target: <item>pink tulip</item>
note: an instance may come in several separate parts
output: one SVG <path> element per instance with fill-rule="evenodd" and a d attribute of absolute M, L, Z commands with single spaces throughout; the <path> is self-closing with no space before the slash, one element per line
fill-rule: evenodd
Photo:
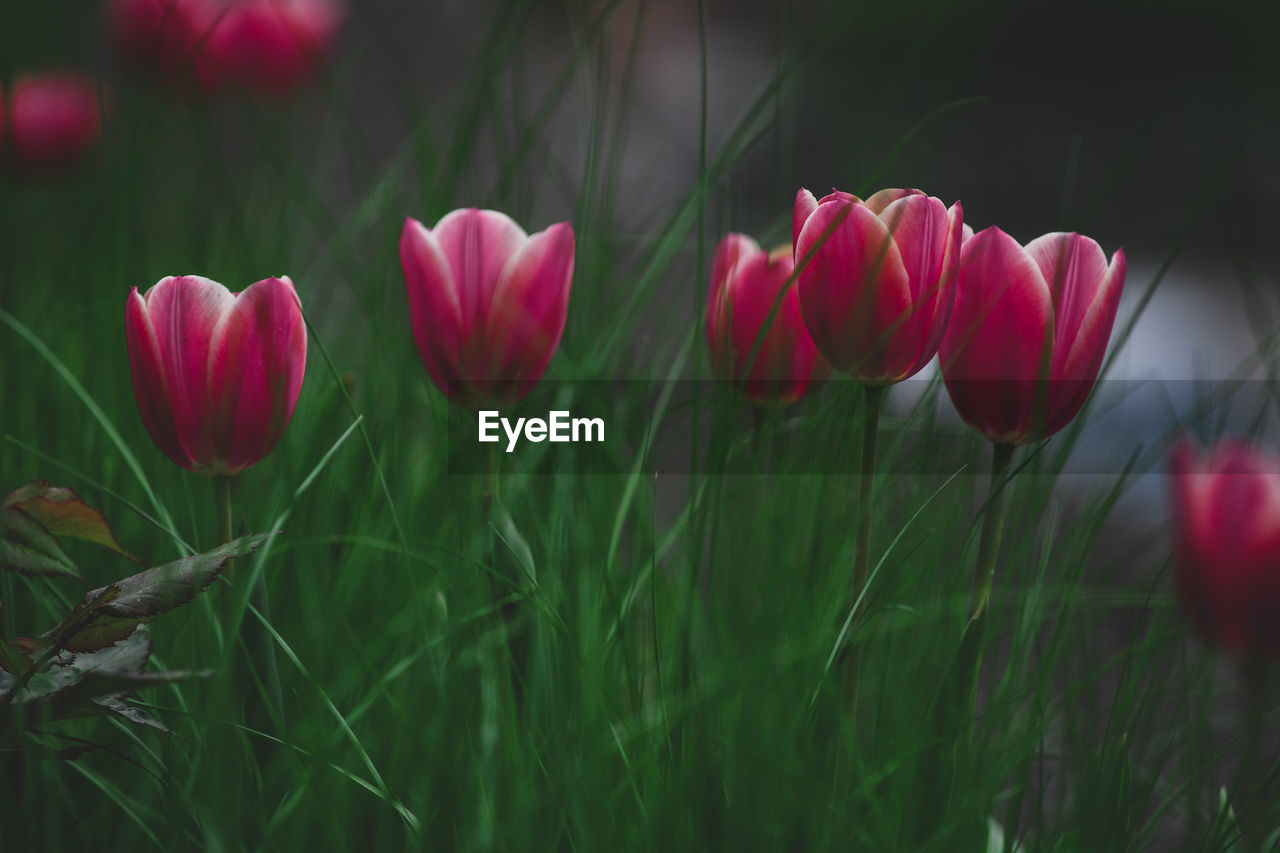
<path fill-rule="evenodd" d="M 251 90 L 271 94 L 286 93 L 309 81 L 329 49 L 342 20 L 342 10 L 335 0 L 241 0 L 230 4 L 211 34 L 208 47 L 211 58 L 229 82 Z"/>
<path fill-rule="evenodd" d="M 124 58 L 128 63 L 167 79 L 193 84 L 201 90 L 209 90 L 219 85 L 219 76 L 207 49 L 207 43 L 223 11 L 215 0 L 113 0 L 108 11 L 110 30 Z"/>
<path fill-rule="evenodd" d="M 415 343 L 431 379 L 449 398 L 474 403 L 489 400 L 509 403 L 524 396 L 543 375 L 560 340 L 566 320 L 574 259 L 574 233 L 567 221 L 530 236 L 502 212 L 472 208 L 452 211 L 431 230 L 412 218 L 406 220 L 399 246 Z"/>
<path fill-rule="evenodd" d="M 706 331 L 714 373 L 722 380 L 739 384 L 745 394 L 755 403 L 787 404 L 800 400 L 812 382 L 820 382 L 830 371 L 830 365 L 821 357 L 802 321 L 793 276 L 794 264 L 790 245 L 766 253 L 747 235 L 730 233 L 721 240 L 714 257 L 710 294 L 706 315 Z M 767 323 L 768 327 L 752 360 L 756 340 Z"/>
<path fill-rule="evenodd" d="M 224 86 L 238 86 L 254 91 L 277 94 L 288 92 L 309 80 L 331 45 L 342 19 L 342 9 L 337 0 L 114 0 L 110 17 L 112 31 L 127 59 L 154 72 L 194 82 L 199 89 L 207 91 Z"/>
<path fill-rule="evenodd" d="M 1174 519 L 1179 540 L 1177 581 L 1184 607 L 1192 624 L 1208 639 L 1230 653 L 1280 658 L 1280 507 L 1280 458 L 1237 442 L 1226 442 L 1207 456 L 1187 440 L 1174 448 L 1170 461 L 1170 480 Z"/>
<path fill-rule="evenodd" d="M 918 372 L 935 354 L 952 309 L 963 212 L 958 202 L 948 210 L 939 200 L 912 189 L 885 189 L 864 200 L 838 190 L 818 201 L 804 188 L 796 196 L 793 218 L 794 260 L 800 269 L 797 284 L 801 313 L 819 351 L 836 368 L 871 386 L 896 383 Z"/>
<path fill-rule="evenodd" d="M 955 408 L 970 425 L 998 443 L 1021 444 L 1051 435 L 1067 424 L 1081 408 L 1096 379 L 1108 343 L 1125 278 L 1126 265 L 1123 250 L 1118 250 L 1108 266 L 1104 253 L 1095 241 L 1075 233 L 1051 233 L 1035 239 L 1024 248 L 998 228 L 990 227 L 965 241 L 961 254 L 957 302 L 949 329 L 940 347 L 941 370 Z"/>
<path fill-rule="evenodd" d="M 67 168 L 75 164 L 96 141 L 101 133 L 101 109 L 96 85 L 92 79 L 73 72 L 21 75 L 15 80 L 8 102 L 0 112 L 0 122 L 14 161 L 20 171 L 43 173 Z"/>
<path fill-rule="evenodd" d="M 144 425 L 160 449 L 179 466 L 204 474 L 232 475 L 258 462 L 272 451 L 292 416 L 303 378 L 306 353 L 306 330 L 298 297 L 289 277 L 264 279 L 235 294 L 217 282 L 198 276 L 165 277 L 143 295 L 133 288 L 126 305 L 126 332 L 135 397 Z"/>

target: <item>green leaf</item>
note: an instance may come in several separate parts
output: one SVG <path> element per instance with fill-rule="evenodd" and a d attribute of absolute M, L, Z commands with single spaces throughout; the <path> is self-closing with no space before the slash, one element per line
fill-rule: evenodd
<path fill-rule="evenodd" d="M 102 512 L 88 505 L 72 489 L 52 486 L 44 480 L 35 480 L 10 493 L 0 502 L 5 506 L 19 508 L 55 536 L 65 536 L 91 542 L 107 548 L 134 562 L 143 562 L 122 547 Z"/>
<path fill-rule="evenodd" d="M 7 569 L 30 576 L 44 575 L 48 578 L 72 578 L 83 579 L 76 566 L 54 537 L 37 521 L 17 507 L 0 506 L 0 569 Z"/>
<path fill-rule="evenodd" d="M 107 648 L 82 654 L 63 652 L 49 668 L 32 676 L 16 702 L 32 710 L 34 719 L 57 719 L 117 713 L 138 724 L 156 727 L 160 725 L 143 712 L 124 703 L 119 697 L 144 687 L 185 679 L 204 674 L 178 670 L 155 672 L 144 671 L 153 647 L 146 626 L 140 625 L 127 638 Z"/>
<path fill-rule="evenodd" d="M 42 699 L 63 693 L 94 673 L 130 678 L 142 673 L 149 659 L 152 648 L 148 629 L 140 624 L 128 636 L 117 643 L 101 650 L 82 654 L 63 652 L 48 668 L 34 674 L 25 687 L 26 701 Z M 126 685 L 95 695 L 109 695 L 127 690 Z"/>
<path fill-rule="evenodd" d="M 38 522 L 21 509 L 9 506 L 0 506 L 0 568 L 12 570 L 30 576 L 69 577 L 83 579 L 79 570 L 62 549 L 55 538 Z"/>
<path fill-rule="evenodd" d="M 163 613 L 189 602 L 214 580 L 228 560 L 252 554 L 269 538 L 269 534 L 257 534 L 237 539 L 204 553 L 193 555 L 159 567 L 148 569 L 104 587 L 89 592 L 68 618 L 44 636 L 58 647 L 73 651 L 90 651 L 103 648 L 131 635 L 135 627 Z"/>
<path fill-rule="evenodd" d="M 25 653 L 17 641 L 10 642 L 0 639 L 0 670 L 10 674 L 17 675 L 23 673 L 30 668 L 32 661 L 30 655 Z"/>

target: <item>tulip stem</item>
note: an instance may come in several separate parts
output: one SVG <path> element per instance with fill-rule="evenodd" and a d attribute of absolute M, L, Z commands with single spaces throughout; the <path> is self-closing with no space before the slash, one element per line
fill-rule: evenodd
<path fill-rule="evenodd" d="M 869 578 L 872 505 L 873 489 L 875 477 L 878 430 L 881 407 L 887 386 L 866 385 L 864 395 L 865 403 L 861 463 L 859 479 L 859 522 L 851 587 L 851 599 L 858 612 L 862 610 L 861 600 Z M 850 652 L 848 678 L 848 696 L 851 714 L 856 711 L 860 686 L 862 648 L 860 644 L 855 644 Z M 856 610 L 852 618 L 857 619 L 859 614 Z"/>
<path fill-rule="evenodd" d="M 500 479 L 499 462 L 496 446 L 488 449 L 481 493 L 482 527 L 484 531 L 483 560 L 488 565 L 487 580 L 489 595 L 496 605 L 507 597 L 503 582 L 498 580 L 499 573 L 506 575 L 501 564 L 501 553 L 494 527 L 493 503 L 498 496 Z M 505 728 L 509 729 L 514 717 L 523 675 L 509 630 L 519 605 L 513 601 L 499 605 L 494 615 L 497 640 L 493 648 L 495 670 L 501 674 L 499 683 L 503 706 L 507 712 Z"/>
<path fill-rule="evenodd" d="M 223 566 L 222 575 L 226 583 L 221 593 L 222 623 L 222 659 L 224 668 L 222 675 L 225 679 L 225 692 L 223 697 L 228 704 L 227 711 L 235 722 L 244 722 L 243 709 L 236 697 L 235 685 L 238 678 L 236 652 L 235 607 L 236 603 L 235 560 L 229 558 Z M 215 536 L 218 544 L 224 544 L 232 539 L 233 525 L 233 477 L 216 475 L 212 479 L 215 502 L 216 526 Z M 240 784 L 237 778 L 236 787 Z"/>
<path fill-rule="evenodd" d="M 218 544 L 224 544 L 233 538 L 233 526 L 232 489 L 234 478 L 229 476 L 214 476 L 212 479 L 215 498 L 216 518 L 217 525 L 216 536 Z M 229 559 L 223 569 L 223 576 L 228 584 L 228 593 L 223 596 L 225 620 L 229 629 L 232 615 L 231 611 L 234 596 L 229 592 L 235 588 L 235 559 Z"/>
<path fill-rule="evenodd" d="M 988 489 L 988 494 L 973 584 L 970 595 L 967 620 L 960 650 L 961 669 L 960 684 L 967 682 L 963 705 L 971 734 L 973 721 L 976 720 L 977 696 L 984 652 L 983 643 L 986 622 L 985 618 L 994 579 L 996 561 L 1002 536 L 1009 469 L 1015 445 L 994 442 Z"/>
<path fill-rule="evenodd" d="M 1014 449 L 1013 444 L 993 443 L 993 452 L 988 490 L 987 506 L 984 519 L 974 580 L 969 603 L 970 623 L 980 618 L 988 603 L 994 579 L 995 567 L 1003 530 L 1007 476 Z"/>

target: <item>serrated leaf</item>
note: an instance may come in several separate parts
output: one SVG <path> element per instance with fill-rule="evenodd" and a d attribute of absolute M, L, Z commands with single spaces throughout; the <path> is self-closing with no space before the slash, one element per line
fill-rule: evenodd
<path fill-rule="evenodd" d="M 55 536 L 65 536 L 90 542 L 107 548 L 136 563 L 143 562 L 122 547 L 102 512 L 88 505 L 72 489 L 52 486 L 44 480 L 36 480 L 12 492 L 3 499 L 3 505 L 19 508 Z"/>
<path fill-rule="evenodd" d="M 24 653 L 18 641 L 10 642 L 0 639 L 0 670 L 13 675 L 18 675 L 25 672 L 30 668 L 32 661 L 29 655 Z"/>
<path fill-rule="evenodd" d="M 237 539 L 209 551 L 146 570 L 86 594 L 85 599 L 64 622 L 45 635 L 60 647 L 73 651 L 90 651 L 103 648 L 130 635 L 138 625 L 190 601 L 213 581 L 228 560 L 252 554 L 266 541 L 270 534 L 257 534 Z"/>
<path fill-rule="evenodd" d="M 101 650 L 79 654 L 64 652 L 58 656 L 50 667 L 33 675 L 26 685 L 25 691 L 28 701 L 54 695 L 71 687 L 92 673 L 99 671 L 129 675 L 141 674 L 150 656 L 152 647 L 148 629 L 144 626 L 138 626 L 131 634 L 117 643 Z"/>
<path fill-rule="evenodd" d="M 54 720 L 111 713 L 122 714 L 138 724 L 151 725 L 148 715 L 120 701 L 121 697 L 141 688 L 204 675 L 182 670 L 146 672 L 144 668 L 150 656 L 151 644 L 147 628 L 140 625 L 128 638 L 108 648 L 84 654 L 62 653 L 50 668 L 33 676 L 14 703 L 24 705 L 40 717 Z"/>
<path fill-rule="evenodd" d="M 12 570 L 30 576 L 69 577 L 82 579 L 80 571 L 65 553 L 52 534 L 37 521 L 18 507 L 0 506 L 0 568 Z"/>
<path fill-rule="evenodd" d="M 86 595 L 86 599 L 76 606 L 71 615 L 61 623 L 38 640 L 47 648 L 52 647 L 60 649 L 68 648 L 72 651 L 92 651 L 123 639 L 131 634 L 134 628 L 146 620 L 122 620 L 116 628 L 124 630 L 98 631 L 104 637 L 119 633 L 96 646 L 90 647 L 86 643 L 93 638 L 88 636 L 77 639 L 78 633 L 97 631 L 105 626 L 99 624 L 98 611 L 109 602 L 120 596 L 120 590 L 113 584 Z"/>

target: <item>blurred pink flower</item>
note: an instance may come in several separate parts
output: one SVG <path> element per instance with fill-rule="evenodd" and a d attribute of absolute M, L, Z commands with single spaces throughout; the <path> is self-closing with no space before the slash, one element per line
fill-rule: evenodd
<path fill-rule="evenodd" d="M 204 91 L 231 86 L 262 93 L 279 94 L 290 92 L 309 81 L 328 53 L 342 21 L 343 9 L 337 0 L 114 0 L 109 10 L 110 29 L 127 60 L 160 75 L 173 76 Z"/>
<path fill-rule="evenodd" d="M 229 5 L 210 36 L 209 49 L 212 60 L 230 83 L 254 91 L 273 94 L 287 93 L 310 81 L 328 52 L 342 20 L 342 8 L 333 0 L 240 0 Z"/>
<path fill-rule="evenodd" d="M 1178 545 L 1177 582 L 1184 609 L 1193 625 L 1202 635 L 1230 653 L 1280 658 L 1280 520 L 1280 458 L 1236 441 L 1228 441 L 1206 454 L 1187 439 L 1173 448 L 1169 468 L 1170 490 Z"/>
<path fill-rule="evenodd" d="M 102 110 L 96 85 L 91 78 L 74 72 L 60 71 L 37 74 L 24 74 L 16 78 L 6 103 L 0 103 L 0 137 L 7 146 L 19 173 L 46 173 L 65 169 L 75 164 L 100 137 Z M 5 100 L 0 92 L 0 102 Z"/>
<path fill-rule="evenodd" d="M 212 90 L 220 83 L 219 76 L 207 49 L 207 42 L 221 13 L 215 0 L 113 0 L 108 10 L 109 29 L 125 61 L 160 78 L 184 85 L 192 85 L 201 90 Z"/>

